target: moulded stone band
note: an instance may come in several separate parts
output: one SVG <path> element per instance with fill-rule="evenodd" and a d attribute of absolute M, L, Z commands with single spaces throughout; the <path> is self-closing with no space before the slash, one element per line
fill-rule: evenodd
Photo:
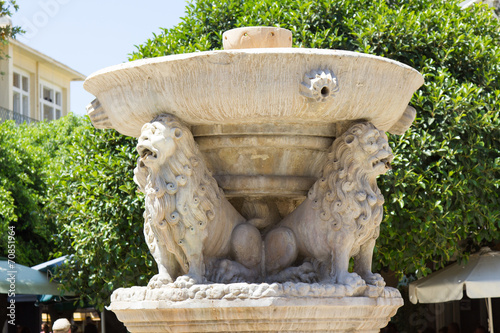
<path fill-rule="evenodd" d="M 219 184 L 224 190 L 224 194 L 229 198 L 234 196 L 238 197 L 251 196 L 275 196 L 279 191 L 279 197 L 304 197 L 317 179 L 314 177 L 294 177 L 288 176 L 284 177 L 276 176 L 237 176 L 225 175 L 223 176 L 214 176 Z"/>

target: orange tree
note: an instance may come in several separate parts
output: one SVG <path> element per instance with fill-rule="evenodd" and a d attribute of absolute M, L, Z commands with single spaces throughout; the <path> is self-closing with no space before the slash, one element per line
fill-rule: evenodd
<path fill-rule="evenodd" d="M 399 61 L 414 67 L 424 75 L 426 83 L 414 96 L 411 103 L 417 110 L 417 118 L 409 131 L 402 136 L 391 136 L 390 141 L 396 157 L 393 164 L 393 171 L 378 181 L 386 198 L 385 215 L 374 258 L 375 271 L 386 268 L 396 272 L 401 276 L 409 274 L 426 274 L 433 268 L 442 267 L 456 254 L 460 259 L 479 246 L 495 244 L 500 238 L 500 164 L 499 139 L 500 81 L 497 77 L 500 70 L 500 24 L 487 6 L 475 5 L 462 11 L 454 1 L 359 0 L 353 1 L 323 0 L 319 1 L 285 0 L 279 2 L 268 0 L 191 0 L 181 23 L 171 29 L 163 29 L 137 48 L 129 60 L 221 48 L 222 33 L 231 28 L 257 25 L 278 26 L 292 30 L 296 47 L 339 49 L 375 54 Z M 69 153 L 59 165 L 54 181 L 50 210 L 59 227 L 58 241 L 61 253 L 73 255 L 69 265 L 61 273 L 68 287 L 80 291 L 83 299 L 101 306 L 106 304 L 113 289 L 120 286 L 144 285 L 153 272 L 153 263 L 142 240 L 142 198 L 136 194 L 131 174 L 135 163 L 134 140 L 120 136 L 113 131 L 97 131 L 86 125 L 76 136 Z"/>
<path fill-rule="evenodd" d="M 53 236 L 57 231 L 55 220 L 47 217 L 49 199 L 48 194 L 50 188 L 53 171 L 51 167 L 52 163 L 57 156 L 67 154 L 66 147 L 71 141 L 71 133 L 82 124 L 83 119 L 70 115 L 58 121 L 38 123 L 34 125 L 23 124 L 18 126 L 12 121 L 0 122 L 0 256 L 7 257 L 8 249 L 7 231 L 10 226 L 15 232 L 15 261 L 21 264 L 31 266 L 48 260 L 55 245 Z"/>
<path fill-rule="evenodd" d="M 444 265 L 455 255 L 460 258 L 478 247 L 500 242 L 500 144 L 499 116 L 500 102 L 500 24 L 486 5 L 477 5 L 464 9 L 459 8 L 456 1 L 433 1 L 380 0 L 345 1 L 327 0 L 317 1 L 223 0 L 216 3 L 208 0 L 197 0 L 190 3 L 183 21 L 174 28 L 164 30 L 138 47 L 131 60 L 172 54 L 221 48 L 221 34 L 228 29 L 245 26 L 278 26 L 292 30 L 296 47 L 341 49 L 378 55 L 402 62 L 419 70 L 425 76 L 425 83 L 410 102 L 417 110 L 417 118 L 410 130 L 403 136 L 391 136 L 391 143 L 395 156 L 392 173 L 378 180 L 386 197 L 385 216 L 375 254 L 375 269 L 388 268 L 400 274 L 425 274 Z"/>

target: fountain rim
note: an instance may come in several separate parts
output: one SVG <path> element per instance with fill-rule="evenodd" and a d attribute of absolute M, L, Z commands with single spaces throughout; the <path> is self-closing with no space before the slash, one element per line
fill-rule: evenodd
<path fill-rule="evenodd" d="M 343 50 L 331 49 L 303 48 L 293 48 L 265 48 L 243 49 L 219 50 L 214 50 L 170 55 L 158 57 L 140 59 L 128 62 L 106 67 L 89 75 L 83 84 L 84 89 L 92 93 L 92 81 L 109 73 L 123 71 L 143 66 L 169 62 L 176 62 L 196 58 L 212 57 L 225 54 L 230 55 L 274 55 L 298 55 L 325 56 L 359 58 L 365 58 L 392 64 L 415 73 L 417 78 L 420 78 L 420 86 L 424 83 L 424 79 L 421 73 L 410 66 L 398 61 L 380 56 L 359 52 Z"/>

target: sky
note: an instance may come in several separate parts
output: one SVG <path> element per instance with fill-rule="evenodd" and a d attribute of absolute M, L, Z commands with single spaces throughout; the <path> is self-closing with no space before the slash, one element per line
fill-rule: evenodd
<path fill-rule="evenodd" d="M 25 35 L 18 35 L 17 39 L 21 42 L 87 76 L 100 69 L 128 61 L 128 55 L 136 50 L 135 45 L 143 44 L 146 40 L 153 37 L 153 33 L 161 33 L 160 28 L 170 28 L 180 22 L 180 18 L 185 14 L 186 0 L 143 0 L 139 1 L 125 0 L 18 0 L 19 10 L 12 15 L 13 24 L 20 26 L 25 31 Z M 71 82 L 71 112 L 80 115 L 86 114 L 86 105 L 92 101 L 95 97 L 83 89 L 83 82 Z"/>

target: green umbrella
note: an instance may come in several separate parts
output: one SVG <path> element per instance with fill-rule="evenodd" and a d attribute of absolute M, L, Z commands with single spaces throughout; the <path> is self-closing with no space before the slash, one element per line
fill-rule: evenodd
<path fill-rule="evenodd" d="M 41 295 L 45 294 L 52 295 L 59 295 L 60 293 L 59 289 L 61 285 L 55 282 L 51 282 L 46 273 L 43 273 L 34 269 L 6 260 L 0 260 L 0 293 L 9 295 L 28 294 Z M 65 295 L 74 295 L 74 293 L 65 292 Z"/>

